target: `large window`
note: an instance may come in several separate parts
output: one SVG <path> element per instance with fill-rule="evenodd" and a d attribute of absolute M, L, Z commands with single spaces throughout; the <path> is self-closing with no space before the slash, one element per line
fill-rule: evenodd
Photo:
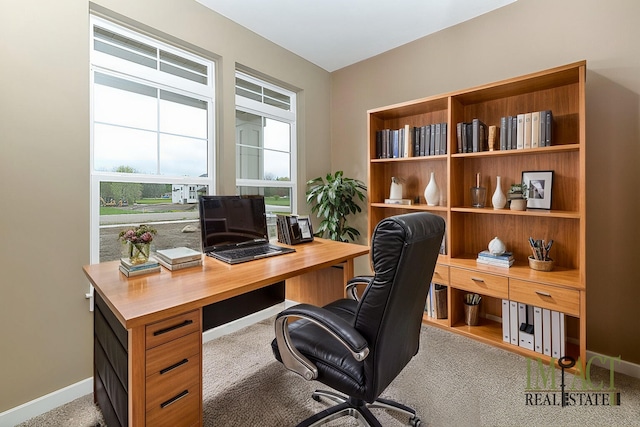
<path fill-rule="evenodd" d="M 293 92 L 240 72 L 236 72 L 236 182 L 238 194 L 259 194 L 265 196 L 270 233 L 270 237 L 275 237 L 275 213 L 296 213 L 296 96 Z"/>
<path fill-rule="evenodd" d="M 99 18 L 92 17 L 92 39 L 91 62 L 92 84 L 91 191 L 91 262 L 112 260 L 121 257 L 120 244 L 117 239 L 119 232 L 130 225 L 149 223 L 159 231 L 154 242 L 156 249 L 177 246 L 185 246 L 200 249 L 197 202 L 198 194 L 207 194 L 214 188 L 214 64 L 208 60 Z"/>

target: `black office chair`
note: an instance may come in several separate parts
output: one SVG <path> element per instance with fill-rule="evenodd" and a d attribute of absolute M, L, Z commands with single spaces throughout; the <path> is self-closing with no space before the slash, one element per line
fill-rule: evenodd
<path fill-rule="evenodd" d="M 289 369 L 309 380 L 316 380 L 344 394 L 327 391 L 317 391 L 312 395 L 315 400 L 325 397 L 339 403 L 301 422 L 298 427 L 318 425 L 349 414 L 371 426 L 382 426 L 369 409 L 375 407 L 396 410 L 408 415 L 413 426 L 420 426 L 420 420 L 413 409 L 399 403 L 378 397 L 418 351 L 421 323 L 428 291 L 444 233 L 445 223 L 441 217 L 424 212 L 400 215 L 382 220 L 375 228 L 371 241 L 371 254 L 375 276 L 360 276 L 349 281 L 347 285 L 348 294 L 357 299 L 340 299 L 321 308 L 306 304 L 295 305 L 278 314 L 275 324 L 276 337 L 271 344 L 275 357 Z M 358 302 L 355 286 L 363 282 L 368 284 Z M 288 325 L 288 317 L 302 318 Z"/>

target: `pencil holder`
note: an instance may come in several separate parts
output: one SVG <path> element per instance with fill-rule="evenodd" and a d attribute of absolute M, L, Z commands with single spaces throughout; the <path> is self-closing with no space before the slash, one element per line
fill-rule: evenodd
<path fill-rule="evenodd" d="M 478 324 L 479 312 L 479 304 L 470 304 L 464 303 L 465 324 L 471 326 L 475 326 Z"/>
<path fill-rule="evenodd" d="M 529 260 L 529 264 L 530 268 L 539 271 L 547 271 L 547 272 L 552 270 L 554 266 L 554 263 L 553 259 L 541 260 L 536 260 L 533 256 L 529 256 L 528 258 Z"/>

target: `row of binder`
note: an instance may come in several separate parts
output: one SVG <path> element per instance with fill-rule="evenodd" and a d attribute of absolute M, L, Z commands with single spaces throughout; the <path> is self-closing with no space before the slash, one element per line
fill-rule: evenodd
<path fill-rule="evenodd" d="M 503 341 L 558 359 L 565 356 L 565 317 L 564 313 L 514 301 L 502 299 L 502 319 Z"/>

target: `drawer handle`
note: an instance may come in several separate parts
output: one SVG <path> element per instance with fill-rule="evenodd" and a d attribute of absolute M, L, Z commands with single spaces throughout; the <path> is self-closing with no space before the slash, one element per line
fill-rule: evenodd
<path fill-rule="evenodd" d="M 536 289 L 535 293 L 541 296 L 547 297 L 551 297 L 551 294 L 547 293 L 548 292 L 538 291 Z"/>
<path fill-rule="evenodd" d="M 176 363 L 175 364 L 161 370 L 159 372 L 161 375 L 169 372 L 189 362 L 189 360 L 185 358 L 185 359 L 182 360 Z"/>
<path fill-rule="evenodd" d="M 152 334 L 155 336 L 161 335 L 172 331 L 189 325 L 193 323 L 193 320 L 188 319 L 181 323 L 167 328 L 156 331 Z"/>
<path fill-rule="evenodd" d="M 485 283 L 484 279 L 479 278 L 471 277 L 471 280 L 475 282 Z"/>
<path fill-rule="evenodd" d="M 185 397 L 189 394 L 189 390 L 185 390 L 180 393 L 174 397 L 166 401 L 159 406 L 163 409 L 172 404 Z"/>

